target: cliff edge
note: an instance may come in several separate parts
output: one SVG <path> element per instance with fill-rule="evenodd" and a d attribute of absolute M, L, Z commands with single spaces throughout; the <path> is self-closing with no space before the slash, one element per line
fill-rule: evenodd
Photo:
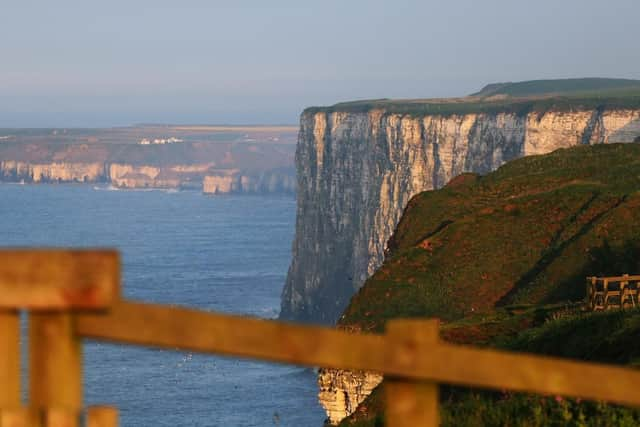
<path fill-rule="evenodd" d="M 573 146 L 639 141 L 640 134 L 640 84 L 602 87 L 600 80 L 578 90 L 549 94 L 537 89 L 535 95 L 515 96 L 494 87 L 490 95 L 440 100 L 386 100 L 360 101 L 321 108 L 309 108 L 302 113 L 296 155 L 297 179 L 297 219 L 292 261 L 282 296 L 281 318 L 329 324 L 338 320 L 352 296 L 382 263 L 388 241 L 410 199 L 420 192 L 440 188 L 454 177 L 466 172 L 485 174 L 514 159 L 524 156 L 541 154 Z"/>

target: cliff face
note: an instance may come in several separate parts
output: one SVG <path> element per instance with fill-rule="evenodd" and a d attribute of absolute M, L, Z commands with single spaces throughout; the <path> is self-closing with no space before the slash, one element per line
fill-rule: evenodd
<path fill-rule="evenodd" d="M 1 180 L 12 181 L 21 181 L 37 183 L 46 182 L 100 182 L 107 180 L 107 172 L 104 164 L 99 162 L 85 162 L 69 163 L 65 162 L 35 163 L 20 161 L 7 160 L 0 162 L 0 176 Z"/>
<path fill-rule="evenodd" d="M 217 176 L 219 171 L 233 171 L 233 192 L 291 192 L 295 185 L 293 162 L 295 147 L 291 142 L 296 128 L 255 126 L 245 127 L 175 127 L 169 126 L 143 127 L 108 129 L 0 129 L 0 181 L 33 183 L 50 182 L 102 182 L 125 188 L 160 188 L 193 189 L 208 192 L 208 186 L 203 185 L 205 176 Z M 147 143 L 155 140 L 166 141 L 161 144 Z"/>
<path fill-rule="evenodd" d="M 513 112 L 415 116 L 404 114 L 388 113 L 379 108 L 364 112 L 324 111 L 308 111 L 302 114 L 296 158 L 298 176 L 296 236 L 293 246 L 293 257 L 282 297 L 281 318 L 326 323 L 333 323 L 338 319 L 353 294 L 382 263 L 386 245 L 409 199 L 419 192 L 441 187 L 454 177 L 464 172 L 486 173 L 517 157 L 550 152 L 559 148 L 577 145 L 634 141 L 640 134 L 640 110 L 599 108 L 525 113 Z"/>
<path fill-rule="evenodd" d="M 330 369 L 320 369 L 318 376 L 319 400 L 325 411 L 330 424 L 337 424 L 355 411 L 360 403 L 363 402 L 382 381 L 383 377 L 379 374 L 359 371 L 355 372 Z"/>
<path fill-rule="evenodd" d="M 109 176 L 112 184 L 118 187 L 131 188 L 150 186 L 158 186 L 155 182 L 160 173 L 160 168 L 151 166 L 138 166 L 127 164 L 121 164 L 118 163 L 109 165 Z"/>
<path fill-rule="evenodd" d="M 288 168 L 282 168 L 280 169 L 265 171 L 258 173 L 251 173 L 243 172 L 237 169 L 219 170 L 210 171 L 208 175 L 204 177 L 203 190 L 205 194 L 217 195 L 235 193 L 294 193 L 296 187 L 295 170 Z"/>
<path fill-rule="evenodd" d="M 123 163 L 113 163 L 108 166 L 110 182 L 115 186 L 123 188 L 180 188 L 201 189 L 204 176 L 212 165 L 211 163 L 206 164 L 157 166 L 145 165 L 135 165 Z"/>
<path fill-rule="evenodd" d="M 200 189 L 206 194 L 253 193 L 257 194 L 284 193 L 294 193 L 296 187 L 295 170 L 291 168 L 278 168 L 259 171 L 241 171 L 237 169 L 216 169 L 213 163 L 189 165 L 175 165 L 159 166 L 122 163 L 78 162 L 60 162 L 38 163 L 10 160 L 0 161 L 0 181 L 36 183 L 88 183 L 107 182 L 117 187 L 130 189 L 139 188 Z"/>

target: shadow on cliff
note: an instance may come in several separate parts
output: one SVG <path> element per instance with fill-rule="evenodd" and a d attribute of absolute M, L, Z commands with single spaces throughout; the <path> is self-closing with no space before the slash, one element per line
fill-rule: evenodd
<path fill-rule="evenodd" d="M 514 298 L 533 283 L 540 275 L 544 273 L 551 264 L 559 259 L 568 248 L 593 230 L 595 224 L 608 214 L 625 202 L 627 196 L 623 196 L 610 207 L 601 211 L 579 227 L 577 231 L 567 239 L 561 240 L 569 228 L 575 226 L 579 219 L 594 203 L 599 197 L 599 193 L 594 193 L 570 218 L 555 234 L 549 244 L 548 249 L 530 270 L 525 273 L 515 284 L 511 290 L 496 303 L 497 308 L 514 302 Z M 609 267 L 611 274 L 617 275 L 621 273 L 613 268 L 619 264 L 612 262 L 614 258 L 607 256 L 613 253 L 606 239 L 602 249 L 594 247 L 591 256 L 593 262 L 587 261 L 587 265 L 576 274 L 556 285 L 547 297 L 542 300 L 546 302 L 556 302 L 560 299 L 576 300 L 584 297 L 584 286 L 577 286 L 578 283 L 584 284 L 584 278 L 588 275 L 602 275 L 596 271 L 604 271 L 605 261 L 610 262 Z M 599 266 L 600 270 L 593 268 L 594 263 Z M 594 254 L 598 254 L 598 258 L 594 258 Z"/>

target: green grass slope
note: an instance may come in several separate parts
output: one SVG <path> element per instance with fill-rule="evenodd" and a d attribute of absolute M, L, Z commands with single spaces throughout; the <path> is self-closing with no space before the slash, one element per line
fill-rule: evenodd
<path fill-rule="evenodd" d="M 458 114 L 506 112 L 520 114 L 526 114 L 530 112 L 563 111 L 575 109 L 640 108 L 640 80 L 596 78 L 580 79 L 537 80 L 512 83 L 498 83 L 487 85 L 481 91 L 467 97 L 431 99 L 380 99 L 346 102 L 324 107 L 311 107 L 305 110 L 306 113 L 325 112 L 365 112 L 375 109 L 381 109 L 389 113 L 413 115 L 426 115 L 435 114 L 444 116 Z"/>
<path fill-rule="evenodd" d="M 387 320 L 400 317 L 438 317 L 442 320 L 441 335 L 445 341 L 604 362 L 640 366 L 640 310 L 596 314 L 581 312 L 580 301 L 585 297 L 585 277 L 589 275 L 612 275 L 640 273 L 640 144 L 616 144 L 577 147 L 515 160 L 486 176 L 462 175 L 440 190 L 421 193 L 411 200 L 390 242 L 385 262 L 354 297 L 338 324 L 346 329 L 381 332 Z M 442 387 L 442 420 L 444 425 L 457 426 L 472 425 L 521 426 L 564 425 L 585 426 L 608 425 L 640 425 L 640 412 L 615 406 L 549 397 L 488 392 Z M 381 385 L 342 426 L 382 426 L 383 397 Z"/>
<path fill-rule="evenodd" d="M 640 366 L 640 343 L 637 339 L 640 334 L 640 311 L 571 314 L 560 318 L 548 317 L 552 313 L 558 313 L 558 307 L 540 307 L 517 314 L 509 314 L 505 311 L 483 319 L 450 324 L 442 330 L 443 338 L 449 341 L 459 341 L 461 331 L 471 332 L 480 329 L 485 331 L 482 345 L 514 351 L 527 352 L 600 362 L 620 364 L 636 367 Z M 589 402 L 555 396 L 539 396 L 521 393 L 492 392 L 441 386 L 441 425 L 455 427 L 497 426 L 524 427 L 565 426 L 640 426 L 640 409 L 627 408 L 595 402 Z M 376 427 L 384 425 L 384 382 L 358 409 L 355 413 L 341 423 L 340 427 Z"/>
<path fill-rule="evenodd" d="M 582 299 L 585 291 L 585 276 L 640 272 L 640 144 L 617 144 L 613 145 L 584 146 L 560 150 L 550 154 L 519 159 L 509 163 L 487 176 L 462 175 L 440 190 L 421 193 L 411 200 L 390 242 L 386 261 L 353 298 L 338 324 L 380 332 L 386 320 L 397 317 L 416 316 L 437 317 L 448 322 L 478 313 L 488 313 L 498 307 L 514 304 L 547 304 Z"/>
<path fill-rule="evenodd" d="M 487 85 L 480 91 L 470 96 L 487 96 L 504 95 L 516 97 L 536 96 L 550 94 L 565 95 L 579 93 L 607 92 L 625 90 L 635 90 L 640 89 L 640 80 L 605 78 L 576 78 L 572 79 L 559 79 L 537 80 L 517 82 L 495 83 Z"/>

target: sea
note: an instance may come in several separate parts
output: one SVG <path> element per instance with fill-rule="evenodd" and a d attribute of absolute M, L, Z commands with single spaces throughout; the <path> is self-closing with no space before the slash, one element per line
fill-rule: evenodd
<path fill-rule="evenodd" d="M 295 217 L 295 200 L 290 196 L 225 196 L 207 197 L 196 191 L 153 191 L 116 190 L 110 187 L 83 185 L 34 185 L 0 184 L 0 247 L 34 247 L 117 248 L 121 253 L 123 265 L 123 295 L 128 299 L 276 319 L 279 311 L 281 291 L 290 259 Z M 317 401 L 316 371 L 310 368 L 274 364 L 181 351 L 152 349 L 87 341 L 84 345 L 84 405 L 107 404 L 119 407 L 121 426 L 322 426 L 325 416 Z"/>

